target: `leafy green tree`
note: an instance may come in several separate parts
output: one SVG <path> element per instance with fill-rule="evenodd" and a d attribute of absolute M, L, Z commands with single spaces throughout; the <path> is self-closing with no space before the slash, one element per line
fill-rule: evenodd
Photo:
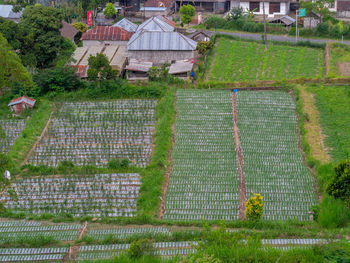
<path fill-rule="evenodd" d="M 116 14 L 116 10 L 113 4 L 112 3 L 108 3 L 105 8 L 104 13 L 104 14 L 106 17 L 107 18 L 111 18 L 115 16 Z"/>
<path fill-rule="evenodd" d="M 28 66 L 32 66 L 40 68 L 45 68 L 54 66 L 57 58 L 64 49 L 65 42 L 63 37 L 60 34 L 59 30 L 62 26 L 62 21 L 63 17 L 61 12 L 55 8 L 38 5 L 39 6 L 30 6 L 25 9 L 21 18 L 19 25 L 22 29 L 24 33 L 21 50 L 20 51 L 23 63 Z"/>
<path fill-rule="evenodd" d="M 189 24 L 192 20 L 195 14 L 195 9 L 192 5 L 188 4 L 190 5 L 185 5 L 181 6 L 180 10 L 179 10 L 181 18 L 181 21 L 186 24 Z"/>
<path fill-rule="evenodd" d="M 6 20 L 0 17 L 0 32 L 7 40 L 14 50 L 19 49 L 21 46 L 21 42 L 20 42 L 22 34 L 20 30 L 20 27 L 16 23 L 12 21 Z"/>
<path fill-rule="evenodd" d="M 110 67 L 109 62 L 107 58 L 104 54 L 98 54 L 95 56 L 90 56 L 88 60 L 88 63 L 89 67 L 87 72 L 88 78 L 89 80 L 98 82 L 98 87 L 100 87 L 100 80 L 116 79 L 118 74 L 118 70 L 113 70 L 111 66 Z"/>
<path fill-rule="evenodd" d="M 29 89 L 34 86 L 31 76 L 26 69 L 22 64 L 20 59 L 16 53 L 12 49 L 5 38 L 4 38 L 0 32 L 0 93 L 4 93 L 8 91 L 12 88 L 15 83 L 19 83 Z"/>
<path fill-rule="evenodd" d="M 350 203 L 350 158 L 349 160 L 343 161 L 338 164 L 334 169 L 335 175 L 332 179 L 328 185 L 326 190 L 328 194 L 332 196 L 337 199 L 340 199 L 346 202 L 349 207 Z"/>

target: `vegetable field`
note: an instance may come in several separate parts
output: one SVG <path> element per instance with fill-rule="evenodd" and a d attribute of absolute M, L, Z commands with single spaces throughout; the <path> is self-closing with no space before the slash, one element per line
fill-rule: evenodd
<path fill-rule="evenodd" d="M 101 174 L 90 176 L 74 176 L 53 178 L 43 177 L 21 179 L 12 184 L 13 189 L 17 196 L 8 194 L 0 199 L 5 201 L 5 207 L 20 211 L 26 211 L 32 213 L 69 213 L 75 216 L 81 216 L 88 215 L 101 217 L 106 216 L 117 217 L 121 216 L 130 217 L 134 216 L 136 212 L 136 202 L 138 197 L 140 185 L 140 176 L 137 174 Z"/>
<path fill-rule="evenodd" d="M 264 45 L 254 42 L 235 41 L 222 37 L 218 39 L 212 54 L 216 54 L 211 59 L 211 64 L 208 69 L 208 79 L 218 81 L 246 81 L 296 79 L 301 77 L 312 78 L 322 75 L 323 59 L 323 50 L 314 48 L 287 46 L 270 44 L 266 53 Z"/>
<path fill-rule="evenodd" d="M 236 159 L 233 133 L 232 104 L 229 91 L 211 91 L 177 90 L 177 104 L 178 116 L 175 122 L 175 143 L 172 155 L 173 165 L 169 186 L 166 197 L 164 219 L 181 220 L 198 220 L 202 219 L 211 220 L 233 220 L 238 218 L 238 177 L 236 169 Z"/>
<path fill-rule="evenodd" d="M 295 104 L 291 97 L 288 93 L 277 91 L 262 91 L 258 92 L 240 91 L 237 95 L 238 124 L 244 161 L 245 180 L 248 196 L 250 192 L 261 193 L 264 198 L 264 217 L 269 220 L 285 220 L 293 218 L 303 221 L 310 219 L 308 213 L 312 205 L 316 203 L 316 197 L 313 191 L 313 178 L 310 171 L 302 164 L 302 155 L 298 148 L 297 121 L 295 112 L 296 108 Z"/>
<path fill-rule="evenodd" d="M 237 168 L 237 157 L 233 133 L 233 105 L 237 105 L 237 114 L 239 134 L 243 156 L 243 163 L 245 182 L 244 190 L 249 198 L 252 192 L 262 193 L 264 200 L 264 220 L 287 220 L 292 218 L 304 221 L 309 220 L 309 212 L 312 205 L 316 203 L 316 197 L 313 191 L 313 178 L 310 172 L 303 164 L 302 155 L 298 147 L 296 106 L 291 96 L 287 93 L 280 91 L 239 91 L 236 96 L 231 98 L 231 91 L 185 90 L 177 90 L 177 110 L 178 116 L 175 122 L 175 143 L 172 155 L 173 166 L 170 178 L 170 183 L 166 194 L 164 219 L 177 220 L 230 220 L 237 219 L 238 214 L 239 194 L 239 184 Z"/>
<path fill-rule="evenodd" d="M 8 152 L 25 127 L 25 120 L 0 120 L 0 153 L 8 153 Z"/>
<path fill-rule="evenodd" d="M 29 159 L 29 163 L 36 165 L 44 164 L 56 166 L 60 162 L 66 160 L 71 160 L 77 165 L 86 165 L 91 164 L 105 167 L 109 160 L 117 158 L 127 158 L 135 165 L 139 167 L 145 167 L 150 160 L 152 151 L 153 135 L 155 123 L 155 111 L 156 101 L 152 100 L 115 100 L 117 101 L 99 102 L 85 102 L 65 103 L 53 117 L 47 132 Z"/>

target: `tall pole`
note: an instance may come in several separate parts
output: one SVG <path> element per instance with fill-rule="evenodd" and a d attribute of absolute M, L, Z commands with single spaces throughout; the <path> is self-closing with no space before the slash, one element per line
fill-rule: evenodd
<path fill-rule="evenodd" d="M 267 35 L 266 24 L 265 9 L 265 0 L 261 1 L 263 2 L 263 13 L 264 29 L 264 37 L 265 47 L 265 51 L 267 51 L 268 50 L 267 45 Z"/>
<path fill-rule="evenodd" d="M 298 8 L 296 11 L 296 42 L 298 42 Z"/>

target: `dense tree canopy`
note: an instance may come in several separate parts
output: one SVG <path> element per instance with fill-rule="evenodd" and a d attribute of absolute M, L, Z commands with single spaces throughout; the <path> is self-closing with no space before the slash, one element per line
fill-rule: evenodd
<path fill-rule="evenodd" d="M 21 38 L 22 34 L 20 28 L 16 23 L 12 21 L 6 20 L 0 17 L 0 32 L 7 40 L 10 45 L 15 50 L 20 48 L 21 46 Z"/>
<path fill-rule="evenodd" d="M 62 13 L 57 9 L 39 5 L 37 6 L 30 6 L 25 9 L 21 18 L 19 25 L 23 33 L 23 38 L 20 52 L 23 62 L 27 66 L 32 66 L 40 68 L 46 68 L 54 65 L 58 56 L 63 50 L 65 40 L 60 34 L 59 30 L 62 26 Z"/>
<path fill-rule="evenodd" d="M 33 88 L 33 83 L 30 75 L 22 64 L 20 59 L 17 54 L 13 51 L 11 46 L 8 44 L 7 40 L 3 37 L 0 32 L 0 92 L 2 93 L 7 91 L 11 89 L 14 84 L 19 84 L 27 88 Z"/>

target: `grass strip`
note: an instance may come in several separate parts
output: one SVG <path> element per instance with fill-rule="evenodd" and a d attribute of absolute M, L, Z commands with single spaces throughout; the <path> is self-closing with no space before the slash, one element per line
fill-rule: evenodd
<path fill-rule="evenodd" d="M 33 113 L 31 118 L 27 121 L 26 126 L 22 133 L 17 139 L 8 154 L 9 157 L 18 165 L 23 161 L 33 145 L 37 139 L 41 134 L 50 116 L 52 109 L 52 107 L 49 101 L 45 99 L 38 101 L 36 105 L 37 109 Z"/>

